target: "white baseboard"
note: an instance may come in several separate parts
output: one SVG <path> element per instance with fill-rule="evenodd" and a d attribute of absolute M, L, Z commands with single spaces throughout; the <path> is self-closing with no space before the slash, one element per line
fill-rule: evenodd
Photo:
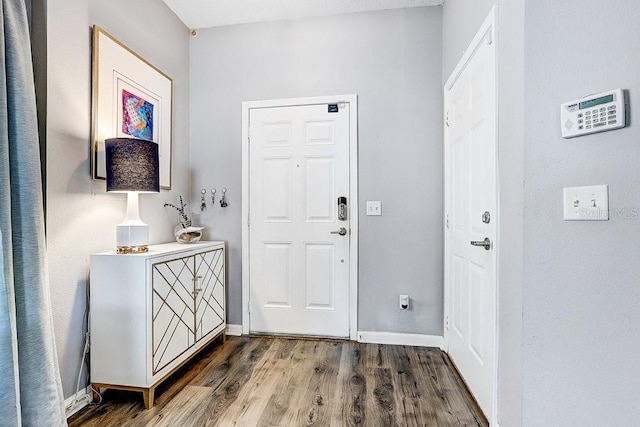
<path fill-rule="evenodd" d="M 362 331 L 358 331 L 358 341 L 365 343 L 387 344 L 394 345 L 402 345 L 428 347 L 435 347 L 444 350 L 444 340 L 442 336 L 438 336 L 418 334 L 384 332 Z"/>
<path fill-rule="evenodd" d="M 371 343 L 397 345 L 403 345 L 427 347 L 435 347 L 444 350 L 444 340 L 442 336 L 438 336 L 418 334 L 397 333 L 383 332 L 359 331 L 357 337 L 357 341 L 365 343 Z M 227 324 L 227 335 L 234 336 L 242 336 L 242 325 L 236 324 Z"/>
<path fill-rule="evenodd" d="M 232 336 L 241 336 L 242 334 L 242 325 L 234 324 L 227 324 L 227 327 L 226 334 Z"/>
<path fill-rule="evenodd" d="M 82 390 L 66 399 L 64 403 L 66 416 L 68 418 L 78 412 L 82 409 L 87 406 L 92 402 L 93 398 L 91 388 L 90 386 Z"/>

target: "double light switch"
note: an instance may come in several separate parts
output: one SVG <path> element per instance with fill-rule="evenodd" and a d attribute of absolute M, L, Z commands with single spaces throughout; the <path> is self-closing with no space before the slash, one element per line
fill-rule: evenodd
<path fill-rule="evenodd" d="M 564 220 L 593 221 L 604 221 L 609 220 L 608 189 L 608 185 L 598 185 L 594 186 L 563 188 L 563 202 Z"/>

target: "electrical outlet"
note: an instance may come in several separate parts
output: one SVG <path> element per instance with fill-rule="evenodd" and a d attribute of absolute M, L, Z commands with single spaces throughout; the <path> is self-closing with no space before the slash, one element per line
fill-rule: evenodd
<path fill-rule="evenodd" d="M 408 295 L 401 295 L 403 294 L 399 295 L 399 304 L 400 310 L 409 310 L 409 306 L 410 300 Z"/>

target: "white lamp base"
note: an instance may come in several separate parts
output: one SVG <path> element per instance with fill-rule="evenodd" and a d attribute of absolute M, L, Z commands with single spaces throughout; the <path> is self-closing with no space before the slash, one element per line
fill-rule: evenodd
<path fill-rule="evenodd" d="M 117 226 L 117 234 L 116 238 L 117 246 L 117 253 L 121 254 L 136 253 L 143 253 L 148 251 L 149 237 L 149 228 L 147 224 L 137 224 L 133 225 L 122 223 Z"/>
<path fill-rule="evenodd" d="M 117 231 L 116 238 L 117 248 L 116 252 L 119 254 L 141 253 L 148 252 L 149 238 L 149 226 L 140 220 L 139 216 L 138 201 L 138 193 L 130 192 L 127 195 L 127 210 L 125 218 L 123 222 L 117 226 Z"/>

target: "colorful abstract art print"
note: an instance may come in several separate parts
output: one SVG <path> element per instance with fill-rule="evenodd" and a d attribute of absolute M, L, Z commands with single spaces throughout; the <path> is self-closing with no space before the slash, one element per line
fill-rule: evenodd
<path fill-rule="evenodd" d="M 122 132 L 133 137 L 146 140 L 153 141 L 153 135 L 154 105 L 140 97 L 122 89 Z"/>

